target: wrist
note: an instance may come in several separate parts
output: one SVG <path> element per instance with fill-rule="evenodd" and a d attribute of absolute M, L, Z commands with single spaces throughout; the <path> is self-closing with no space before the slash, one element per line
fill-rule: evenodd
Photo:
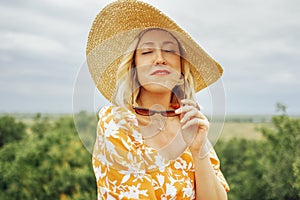
<path fill-rule="evenodd" d="M 200 151 L 195 151 L 191 150 L 191 151 L 193 158 L 199 159 L 201 160 L 206 158 L 206 156 L 207 158 L 212 148 L 212 146 L 209 140 L 207 139 L 206 139 L 202 146 Z"/>

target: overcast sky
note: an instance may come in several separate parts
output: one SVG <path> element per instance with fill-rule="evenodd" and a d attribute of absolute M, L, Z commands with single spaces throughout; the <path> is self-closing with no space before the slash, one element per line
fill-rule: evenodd
<path fill-rule="evenodd" d="M 287 112 L 291 114 L 300 114 L 300 21 L 300 0 L 208 0 L 191 0 L 187 1 L 177 0 L 152 0 L 147 2 L 157 7 L 172 18 L 192 36 L 203 48 L 224 67 L 224 75 L 221 81 L 225 89 L 226 101 L 226 110 L 228 114 L 274 114 L 276 101 L 287 104 Z M 72 100 L 74 85 L 78 74 L 85 62 L 85 49 L 88 33 L 94 18 L 101 9 L 111 1 L 100 0 L 11 0 L 9 1 L 1 1 L 0 6 L 0 112 L 72 112 Z M 209 104 L 204 97 L 202 104 Z M 100 105 L 107 102 L 95 102 Z"/>

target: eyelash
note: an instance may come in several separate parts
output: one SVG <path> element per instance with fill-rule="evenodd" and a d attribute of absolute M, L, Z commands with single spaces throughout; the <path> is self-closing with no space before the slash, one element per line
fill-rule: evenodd
<path fill-rule="evenodd" d="M 175 50 L 161 50 L 164 52 L 170 53 L 174 53 L 177 51 Z M 152 50 L 150 51 L 143 52 L 140 54 L 144 55 L 152 53 L 153 51 Z"/>
<path fill-rule="evenodd" d="M 144 55 L 152 53 L 152 51 L 146 51 L 148 52 L 143 52 L 140 54 Z"/>

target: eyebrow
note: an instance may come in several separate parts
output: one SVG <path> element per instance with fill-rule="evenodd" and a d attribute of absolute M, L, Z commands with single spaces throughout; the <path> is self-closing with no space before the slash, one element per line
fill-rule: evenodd
<path fill-rule="evenodd" d="M 146 43 L 142 43 L 139 48 L 142 48 L 144 46 L 153 46 L 154 44 L 154 42 L 144 42 Z M 171 44 L 176 45 L 178 44 L 176 44 L 172 41 L 164 41 L 163 44 L 164 45 Z"/>

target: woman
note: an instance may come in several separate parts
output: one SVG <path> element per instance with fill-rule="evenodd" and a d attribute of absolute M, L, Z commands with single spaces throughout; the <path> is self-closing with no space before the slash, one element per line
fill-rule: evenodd
<path fill-rule="evenodd" d="M 93 166 L 97 181 L 98 199 L 227 199 L 227 192 L 229 188 L 219 168 L 219 161 L 207 138 L 209 123 L 206 117 L 202 114 L 198 105 L 195 100 L 195 92 L 200 90 L 217 80 L 221 76 L 222 68 L 210 57 L 174 22 L 155 8 L 142 2 L 136 1 L 117 1 L 107 6 L 99 13 L 94 22 L 90 33 L 87 48 L 87 59 L 90 72 L 99 90 L 113 105 L 104 107 L 100 110 L 96 141 L 93 156 Z"/>

